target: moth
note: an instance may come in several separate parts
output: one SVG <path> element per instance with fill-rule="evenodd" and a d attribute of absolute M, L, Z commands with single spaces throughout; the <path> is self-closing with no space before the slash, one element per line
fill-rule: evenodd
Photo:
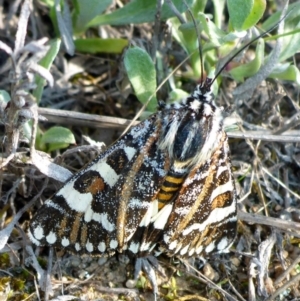
<path fill-rule="evenodd" d="M 193 256 L 205 257 L 214 252 L 225 252 L 233 242 L 236 232 L 236 191 L 231 166 L 227 136 L 223 128 L 222 110 L 215 105 L 211 91 L 211 80 L 207 79 L 194 89 L 191 95 L 179 103 L 167 105 L 161 103 L 158 112 L 134 127 L 85 168 L 76 174 L 50 199 L 46 201 L 33 218 L 30 225 L 29 236 L 32 242 L 38 246 L 48 245 L 64 249 L 77 254 L 88 254 L 96 256 L 110 256 L 116 253 L 125 253 L 136 259 L 136 274 L 142 269 L 151 274 L 154 263 L 152 256 L 154 249 L 172 256 L 188 257 Z M 156 292 L 155 282 L 152 278 Z"/>

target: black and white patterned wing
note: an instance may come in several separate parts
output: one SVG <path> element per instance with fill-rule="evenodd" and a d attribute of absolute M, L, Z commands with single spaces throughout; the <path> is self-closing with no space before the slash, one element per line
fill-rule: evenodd
<path fill-rule="evenodd" d="M 82 170 L 71 178 L 53 197 L 45 202 L 31 221 L 29 236 L 36 245 L 50 245 L 68 250 L 75 253 L 99 255 L 104 254 L 110 255 L 117 251 L 122 252 L 128 248 L 128 243 L 135 232 L 148 209 L 160 186 L 169 168 L 170 163 L 165 151 L 159 150 L 158 145 L 161 123 L 157 113 L 133 128 L 116 143 Z M 135 251 L 135 244 L 131 248 Z"/>
<path fill-rule="evenodd" d="M 164 229 L 164 233 L 160 247 L 171 255 L 188 256 L 196 255 L 205 257 L 211 253 L 226 252 L 233 242 L 236 234 L 236 196 L 235 185 L 232 173 L 226 134 L 223 132 L 223 137 L 211 157 L 205 163 L 191 171 L 185 180 L 179 193 L 177 198 L 174 202 L 170 216 Z"/>

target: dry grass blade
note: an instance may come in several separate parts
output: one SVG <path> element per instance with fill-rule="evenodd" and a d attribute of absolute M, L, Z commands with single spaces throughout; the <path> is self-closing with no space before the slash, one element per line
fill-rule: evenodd
<path fill-rule="evenodd" d="M 121 130 L 126 128 L 129 126 L 133 126 L 139 123 L 139 121 L 133 121 L 121 118 L 89 114 L 71 111 L 54 109 L 46 108 L 38 108 L 39 114 L 45 117 L 48 122 L 59 124 L 75 125 L 82 126 L 82 125 L 93 128 L 104 128 L 119 129 Z M 283 134 L 279 135 L 274 134 L 273 135 L 271 131 L 266 130 L 262 131 L 231 131 L 226 134 L 231 138 L 235 138 L 256 140 L 260 140 L 274 142 L 280 142 L 284 143 L 293 142 L 300 142 L 300 131 L 294 130 L 287 131 Z"/>
<path fill-rule="evenodd" d="M 299 195 L 290 189 L 281 181 L 272 175 L 267 169 L 263 167 L 262 169 L 267 175 L 273 179 L 285 189 L 295 196 L 298 200 L 300 199 L 300 195 Z"/>
<path fill-rule="evenodd" d="M 26 36 L 27 32 L 28 19 L 30 14 L 30 8 L 31 0 L 25 0 L 22 6 L 21 11 L 20 17 L 18 25 L 18 29 L 16 35 L 14 53 L 17 57 L 19 53 L 24 46 Z"/>
<path fill-rule="evenodd" d="M 296 267 L 300 262 L 300 256 L 298 256 L 290 265 L 275 281 L 274 284 L 277 285 L 285 279 L 283 278 L 287 278 L 289 277 L 289 273 L 294 269 L 296 268 Z"/>
<path fill-rule="evenodd" d="M 293 286 L 299 287 L 300 275 L 299 273 L 298 275 L 297 275 L 293 277 L 278 289 L 276 290 L 274 294 L 273 294 L 268 298 L 264 301 L 272 301 L 276 300 L 276 296 L 277 297 L 281 294 L 288 289 Z M 295 299 L 293 300 L 298 300 L 296 299 Z"/>
<path fill-rule="evenodd" d="M 93 128 L 119 129 L 122 130 L 130 125 L 135 125 L 139 123 L 138 121 L 134 122 L 126 119 L 106 116 L 102 116 L 71 111 L 46 108 L 39 108 L 38 110 L 39 114 L 45 117 L 48 122 L 59 124 L 76 125 L 81 126 L 85 126 Z"/>
<path fill-rule="evenodd" d="M 260 130 L 262 131 L 256 130 L 258 131 L 240 131 L 228 132 L 227 135 L 231 138 L 249 139 L 254 140 L 259 140 L 271 142 L 290 143 L 295 143 L 300 142 L 300 131 L 298 130 L 293 130 L 287 131 L 282 134 L 274 134 L 270 131 L 266 130 Z"/>
<path fill-rule="evenodd" d="M 300 223 L 293 222 L 292 225 L 290 221 L 286 221 L 278 218 L 268 217 L 261 215 L 249 213 L 244 212 L 239 210 L 238 213 L 238 218 L 243 221 L 254 224 L 268 225 L 269 226 L 274 227 L 283 231 L 289 232 L 292 231 L 291 233 L 297 237 L 300 237 Z"/>

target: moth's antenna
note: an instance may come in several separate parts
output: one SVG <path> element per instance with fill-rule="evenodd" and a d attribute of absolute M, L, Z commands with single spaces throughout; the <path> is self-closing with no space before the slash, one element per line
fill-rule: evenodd
<path fill-rule="evenodd" d="M 199 30 L 198 25 L 189 6 L 188 5 L 185 0 L 183 0 L 184 3 L 187 8 L 187 10 L 189 13 L 192 19 L 193 23 L 195 27 L 196 32 L 198 41 L 198 47 L 200 59 L 201 74 L 201 78 L 200 82 L 202 83 L 204 80 L 204 73 L 203 58 L 203 54 L 201 42 L 201 38 Z"/>
<path fill-rule="evenodd" d="M 264 36 L 269 33 L 277 27 L 279 23 L 285 19 L 288 15 L 290 13 L 287 13 L 281 20 L 269 29 L 256 37 L 249 42 L 240 49 L 233 55 L 227 60 L 217 73 L 210 83 L 210 87 L 226 67 L 228 63 L 232 61 L 233 59 L 250 45 L 256 41 L 260 38 Z"/>

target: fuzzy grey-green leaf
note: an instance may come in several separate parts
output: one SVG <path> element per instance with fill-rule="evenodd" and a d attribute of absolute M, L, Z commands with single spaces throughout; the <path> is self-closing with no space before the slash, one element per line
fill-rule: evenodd
<path fill-rule="evenodd" d="M 127 72 L 129 79 L 137 97 L 145 105 L 151 97 L 151 99 L 147 105 L 147 110 L 152 112 L 156 111 L 157 101 L 155 97 L 156 87 L 156 73 L 154 65 L 150 57 L 147 52 L 140 48 L 136 47 L 127 50 L 125 54 L 124 61 L 125 68 Z"/>

